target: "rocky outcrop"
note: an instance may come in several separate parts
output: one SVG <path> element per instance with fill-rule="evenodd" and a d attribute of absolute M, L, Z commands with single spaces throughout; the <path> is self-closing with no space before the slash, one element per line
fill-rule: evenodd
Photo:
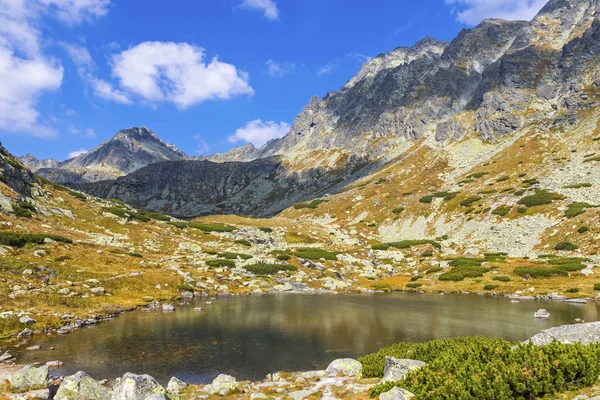
<path fill-rule="evenodd" d="M 390 390 L 381 394 L 380 393 L 379 400 L 409 400 L 414 398 L 414 394 L 404 389 L 397 387 L 395 387 Z"/>
<path fill-rule="evenodd" d="M 76 400 L 80 399 L 93 400 L 105 400 L 111 397 L 110 391 L 81 370 L 73 375 L 65 377 L 60 386 L 54 398 L 56 400 Z"/>
<path fill-rule="evenodd" d="M 20 370 L 8 376 L 8 380 L 12 388 L 21 391 L 44 388 L 47 386 L 49 375 L 49 368 L 46 366 L 42 366 L 37 368 L 30 366 L 25 366 Z"/>
<path fill-rule="evenodd" d="M 544 330 L 532 337 L 529 341 L 537 345 L 545 345 L 550 343 L 555 340 L 564 343 L 570 344 L 577 343 L 581 343 L 585 345 L 600 342 L 600 322 L 594 322 L 590 323 L 585 323 L 569 325 L 565 325 Z"/>
<path fill-rule="evenodd" d="M 426 364 L 423 362 L 418 360 L 406 359 L 398 359 L 390 356 L 386 356 L 385 361 L 384 374 L 383 378 L 381 382 L 393 382 L 401 380 L 407 375 L 410 371 L 418 369 L 424 366 Z"/>
<path fill-rule="evenodd" d="M 30 170 L 24 166 L 0 144 L 0 181 L 4 183 L 16 192 L 22 196 L 30 196 L 32 192 L 32 185 L 37 182 L 37 180 Z"/>
<path fill-rule="evenodd" d="M 216 395 L 225 396 L 238 389 L 239 384 L 233 376 L 228 375 L 224 374 L 221 374 L 213 380 L 211 384 L 205 386 L 204 391 L 210 395 Z"/>
<path fill-rule="evenodd" d="M 326 369 L 327 376 L 337 376 L 339 375 L 353 377 L 361 377 L 362 373 L 362 364 L 358 361 L 354 359 L 348 358 L 343 359 L 337 359 L 331 362 Z"/>
<path fill-rule="evenodd" d="M 74 158 L 49 166 L 40 167 L 36 172 L 40 175 L 57 183 L 66 184 L 93 182 L 108 179 L 112 179 L 129 173 L 150 164 L 161 161 L 179 160 L 187 158 L 186 154 L 174 146 L 163 141 L 151 130 L 146 127 L 133 127 L 118 132 L 110 139 L 91 150 Z M 36 167 L 41 165 L 33 163 Z"/>
<path fill-rule="evenodd" d="M 40 160 L 31 154 L 29 153 L 24 156 L 18 158 L 22 163 L 32 171 L 36 171 L 42 168 L 53 168 L 57 167 L 60 162 L 59 160 L 51 159 L 46 159 Z"/>
<path fill-rule="evenodd" d="M 113 389 L 112 400 L 167 400 L 165 389 L 150 375 L 138 375 L 131 373 L 126 373 L 120 378 L 116 379 L 113 385 Z"/>

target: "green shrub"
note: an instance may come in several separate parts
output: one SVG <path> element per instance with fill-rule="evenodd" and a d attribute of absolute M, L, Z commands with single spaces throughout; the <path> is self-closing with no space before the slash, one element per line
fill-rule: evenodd
<path fill-rule="evenodd" d="M 225 267 L 234 268 L 236 264 L 235 265 L 235 261 L 227 259 L 216 259 L 214 260 L 208 260 L 205 262 L 207 266 L 212 267 Z"/>
<path fill-rule="evenodd" d="M 509 206 L 503 206 L 505 205 L 495 208 L 492 212 L 492 214 L 501 216 L 505 216 L 510 212 L 512 208 Z"/>
<path fill-rule="evenodd" d="M 406 284 L 406 287 L 411 288 L 417 288 L 422 286 L 423 284 L 421 283 L 413 282 Z"/>
<path fill-rule="evenodd" d="M 277 260 L 284 261 L 286 261 L 291 259 L 291 256 L 284 254 L 279 254 L 281 255 L 277 255 Z"/>
<path fill-rule="evenodd" d="M 170 221 L 166 223 L 173 226 L 174 226 L 179 229 L 183 229 L 188 227 L 188 225 L 186 222 L 176 221 Z"/>
<path fill-rule="evenodd" d="M 421 257 L 431 257 L 433 256 L 433 252 L 429 250 L 427 251 L 425 251 L 421 253 Z"/>
<path fill-rule="evenodd" d="M 317 248 L 300 248 L 295 251 L 294 255 L 297 257 L 312 260 L 318 260 L 323 259 L 327 260 L 336 261 L 337 259 L 337 255 L 341 253 L 337 252 L 333 252 Z"/>
<path fill-rule="evenodd" d="M 224 253 L 219 253 L 217 256 L 220 258 L 230 259 L 231 260 L 235 260 L 238 258 L 245 260 L 252 258 L 254 256 L 250 255 L 241 253 L 227 252 L 222 252 Z"/>
<path fill-rule="evenodd" d="M 570 288 L 565 291 L 568 293 L 577 293 L 579 292 L 579 288 Z"/>
<path fill-rule="evenodd" d="M 434 197 L 438 198 L 442 198 L 446 201 L 448 201 L 453 199 L 460 193 L 456 192 L 441 191 L 433 194 Z"/>
<path fill-rule="evenodd" d="M 136 212 L 136 213 L 131 214 L 131 218 L 143 222 L 149 222 L 151 219 L 147 216 L 145 214 Z"/>
<path fill-rule="evenodd" d="M 507 282 L 511 281 L 511 278 L 507 276 L 495 276 L 493 279 L 493 280 L 503 282 Z"/>
<path fill-rule="evenodd" d="M 562 241 L 562 242 L 557 243 L 554 248 L 556 250 L 573 251 L 578 249 L 578 246 L 570 242 L 566 241 Z"/>
<path fill-rule="evenodd" d="M 496 180 L 497 182 L 501 182 L 509 180 L 511 178 L 508 176 L 503 176 L 501 177 Z"/>
<path fill-rule="evenodd" d="M 131 252 L 127 254 L 131 256 L 133 257 L 142 258 L 143 258 L 142 254 L 135 252 Z"/>
<path fill-rule="evenodd" d="M 600 283 L 595 283 L 594 286 L 594 291 L 600 291 Z"/>
<path fill-rule="evenodd" d="M 460 205 L 464 207 L 468 207 L 472 205 L 474 203 L 482 199 L 481 198 L 481 197 L 476 196 L 472 196 L 460 202 Z"/>
<path fill-rule="evenodd" d="M 376 371 L 379 378 L 382 374 L 381 365 L 385 363 L 385 356 L 419 359 L 427 363 L 424 367 L 409 372 L 403 381 L 375 385 L 370 392 L 371 397 L 375 397 L 395 386 L 399 386 L 415 394 L 415 398 L 432 400 L 451 399 L 496 399 L 500 400 L 546 398 L 555 397 L 556 393 L 594 384 L 600 371 L 600 345 L 567 344 L 556 342 L 540 347 L 533 344 L 516 344 L 500 339 L 475 337 L 446 339 L 424 343 L 400 344 L 383 349 L 373 355 L 364 356 L 359 359 L 363 365 L 363 375 Z"/>
<path fill-rule="evenodd" d="M 541 278 L 546 278 L 556 276 L 567 276 L 568 272 L 556 268 L 550 267 L 516 267 L 513 272 L 517 275 L 522 277 Z"/>
<path fill-rule="evenodd" d="M 497 189 L 489 189 L 487 190 L 479 191 L 478 194 L 484 194 L 482 195 L 489 194 L 497 193 Z"/>
<path fill-rule="evenodd" d="M 573 203 L 572 203 L 567 206 L 567 210 L 565 212 L 565 216 L 568 218 L 573 218 L 584 213 L 588 208 L 594 208 L 599 206 L 589 204 L 584 202 L 575 202 Z"/>
<path fill-rule="evenodd" d="M 466 267 L 481 266 L 484 261 L 485 263 L 486 259 L 484 258 L 475 258 L 459 257 L 450 260 L 449 265 L 453 267 Z"/>
<path fill-rule="evenodd" d="M 525 214 L 527 212 L 527 208 L 525 207 L 518 207 L 517 210 L 518 213 L 521 214 Z"/>
<path fill-rule="evenodd" d="M 444 268 L 440 267 L 433 267 L 435 268 L 431 268 L 427 270 L 426 270 L 425 274 L 428 275 L 430 274 L 439 272 L 444 270 Z"/>
<path fill-rule="evenodd" d="M 442 246 L 436 241 L 425 239 L 420 240 L 405 240 L 376 245 L 372 246 L 373 249 L 378 250 L 387 250 L 390 246 L 398 249 L 404 249 L 419 245 L 429 244 L 438 249 Z"/>
<path fill-rule="evenodd" d="M 211 224 L 194 222 L 189 222 L 188 225 L 189 227 L 201 230 L 205 232 L 232 232 L 236 230 L 236 227 L 224 224 L 218 223 Z"/>
<path fill-rule="evenodd" d="M 205 250 L 203 250 L 203 253 L 211 255 L 217 255 L 218 253 L 217 251 L 209 249 Z"/>
<path fill-rule="evenodd" d="M 25 218 L 29 218 L 33 217 L 33 214 L 27 209 L 23 208 L 16 204 L 13 204 L 12 207 L 14 213 L 16 217 Z"/>
<path fill-rule="evenodd" d="M 487 172 L 478 172 L 467 176 L 467 178 L 480 178 L 484 176 L 490 174 Z"/>
<path fill-rule="evenodd" d="M 145 210 L 141 210 L 133 216 L 135 217 L 133 218 L 139 217 L 137 218 L 142 217 L 148 219 L 150 219 L 167 222 L 171 220 L 172 219 L 168 216 L 157 212 Z"/>
<path fill-rule="evenodd" d="M 558 200 L 563 198 L 563 196 L 559 194 L 554 193 L 541 189 L 536 189 L 535 194 L 523 197 L 517 203 L 529 207 L 538 206 L 540 205 L 551 204 L 553 200 Z"/>
<path fill-rule="evenodd" d="M 240 244 L 247 247 L 251 247 L 252 246 L 251 242 L 245 239 L 239 239 L 234 241 L 236 242 L 234 243 Z"/>
<path fill-rule="evenodd" d="M 102 210 L 113 214 L 122 218 L 126 218 L 129 215 L 127 211 L 119 207 L 113 207 L 102 207 Z"/>
<path fill-rule="evenodd" d="M 22 247 L 29 243 L 38 244 L 43 244 L 46 238 L 53 240 L 57 242 L 66 243 L 72 243 L 72 240 L 58 235 L 48 234 L 34 234 L 22 233 L 6 231 L 0 231 L 0 244 L 13 247 Z"/>
<path fill-rule="evenodd" d="M 187 283 L 185 283 L 178 285 L 177 288 L 178 291 L 192 292 L 196 289 L 193 286 Z"/>
<path fill-rule="evenodd" d="M 291 265 L 283 264 L 272 264 L 259 263 L 255 264 L 244 266 L 244 269 L 256 275 L 268 275 L 275 274 L 280 272 L 289 271 L 296 271 L 297 267 Z"/>
<path fill-rule="evenodd" d="M 399 214 L 406 209 L 403 207 L 398 207 L 394 209 L 391 211 L 395 214 Z"/>
<path fill-rule="evenodd" d="M 326 202 L 327 202 L 327 200 L 319 199 L 315 199 L 315 200 L 303 202 L 298 203 L 294 204 L 294 208 L 297 209 L 302 209 L 306 208 L 311 209 L 316 209 L 321 203 Z"/>
<path fill-rule="evenodd" d="M 416 275 L 411 276 L 411 281 L 415 281 L 419 279 L 423 278 L 423 275 L 418 274 Z"/>
<path fill-rule="evenodd" d="M 596 161 L 600 161 L 600 156 L 596 156 L 596 157 L 587 158 L 583 161 L 584 163 L 589 162 Z"/>
<path fill-rule="evenodd" d="M 592 184 L 590 183 L 581 183 L 577 184 L 573 184 L 565 186 L 563 187 L 565 188 L 569 188 L 573 189 L 580 188 L 585 188 L 592 187 Z"/>
<path fill-rule="evenodd" d="M 580 233 L 584 233 L 588 231 L 589 231 L 589 226 L 582 226 L 578 228 L 578 232 Z"/>
<path fill-rule="evenodd" d="M 491 271 L 491 268 L 481 267 L 461 267 L 457 268 L 454 268 L 448 272 L 443 273 L 439 277 L 439 281 L 462 281 L 466 278 L 470 278 L 481 277 L 486 273 Z"/>
<path fill-rule="evenodd" d="M 419 202 L 427 204 L 432 203 L 434 196 L 432 195 L 428 195 L 421 197 L 419 200 Z"/>
<path fill-rule="evenodd" d="M 269 227 L 259 227 L 258 229 L 263 232 L 268 233 L 274 232 L 273 231 L 273 229 Z"/>
<path fill-rule="evenodd" d="M 25 201 L 19 201 L 17 204 L 17 206 L 23 209 L 25 209 L 33 212 L 37 212 L 35 206 Z"/>
<path fill-rule="evenodd" d="M 486 284 L 483 289 L 487 291 L 494 290 L 499 287 L 497 286 L 499 285 L 490 284 Z"/>

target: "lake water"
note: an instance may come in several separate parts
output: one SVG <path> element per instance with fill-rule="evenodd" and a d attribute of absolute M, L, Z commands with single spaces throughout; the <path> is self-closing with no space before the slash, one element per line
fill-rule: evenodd
<path fill-rule="evenodd" d="M 523 300 L 513 304 L 508 298 L 473 295 L 451 295 L 399 293 L 363 295 L 318 295 L 284 294 L 278 295 L 217 297 L 210 306 L 204 299 L 170 313 L 137 311 L 126 314 L 113 321 L 82 329 L 65 336 L 36 338 L 26 345 L 39 344 L 43 349 L 36 351 L 19 351 L 18 362 L 26 363 L 60 360 L 66 365 L 57 372 L 66 375 L 82 369 L 96 379 L 112 379 L 126 372 L 148 373 L 164 384 L 172 375 L 190 382 L 207 383 L 220 373 L 232 374 L 239 380 L 258 380 L 270 372 L 324 369 L 333 358 L 357 357 L 399 341 L 423 341 L 454 336 L 482 335 L 522 341 L 546 328 L 574 322 L 576 317 L 590 322 L 600 319 L 595 301 L 582 305 L 557 301 Z M 547 308 L 552 316 L 547 320 L 534 320 L 533 315 L 538 308 Z M 203 307 L 203 312 L 192 311 L 197 306 Z"/>

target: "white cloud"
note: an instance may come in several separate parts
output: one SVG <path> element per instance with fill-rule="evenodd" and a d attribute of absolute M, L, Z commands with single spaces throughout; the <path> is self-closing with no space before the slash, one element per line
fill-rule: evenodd
<path fill-rule="evenodd" d="M 371 60 L 373 58 L 364 54 L 355 52 L 350 52 L 352 53 L 349 53 L 345 56 L 352 58 L 357 61 L 361 63 L 365 63 Z"/>
<path fill-rule="evenodd" d="M 70 25 L 77 25 L 86 21 L 92 21 L 107 14 L 110 3 L 110 0 L 39 0 L 41 4 L 45 5 L 52 11 L 53 11 L 58 19 L 63 22 Z"/>
<path fill-rule="evenodd" d="M 73 151 L 68 154 L 68 159 L 74 158 L 82 154 L 88 153 L 86 152 L 89 150 L 84 149 L 81 149 Z"/>
<path fill-rule="evenodd" d="M 444 0 L 452 7 L 452 11 L 456 16 L 457 20 L 468 25 L 475 25 L 487 18 L 498 18 L 508 20 L 531 20 L 541 9 L 546 4 L 548 0 Z"/>
<path fill-rule="evenodd" d="M 101 98 L 106 100 L 113 101 L 124 104 L 131 104 L 132 102 L 127 95 L 123 92 L 119 90 L 114 88 L 110 83 L 101 79 L 93 78 L 89 81 L 93 89 L 94 94 Z"/>
<path fill-rule="evenodd" d="M 333 62 L 328 62 L 326 65 L 319 67 L 316 73 L 319 76 L 325 75 L 330 73 L 337 67 L 338 63 L 337 61 L 331 61 Z"/>
<path fill-rule="evenodd" d="M 248 143 L 252 143 L 257 148 L 262 146 L 270 140 L 282 137 L 286 135 L 291 127 L 287 122 L 281 122 L 277 123 L 272 121 L 263 122 L 260 118 L 246 123 L 246 125 L 236 130 L 234 134 L 227 139 L 231 143 L 235 143 L 240 141 L 244 141 Z"/>
<path fill-rule="evenodd" d="M 269 59 L 266 63 L 267 70 L 267 74 L 274 77 L 281 77 L 292 72 L 295 69 L 296 65 L 295 63 L 278 63 L 271 59 Z"/>
<path fill-rule="evenodd" d="M 81 132 L 80 131 L 75 125 L 71 124 L 70 123 L 67 127 L 67 128 L 71 134 L 76 135 L 77 135 Z"/>
<path fill-rule="evenodd" d="M 238 95 L 251 95 L 255 92 L 248 83 L 248 74 L 237 69 L 234 65 L 221 62 L 215 57 L 207 63 L 204 59 L 204 49 L 187 43 L 161 42 L 143 42 L 138 45 L 113 56 L 113 75 L 118 79 L 123 90 L 140 96 L 147 101 L 152 103 L 168 101 L 183 109 L 209 99 L 228 99 Z"/>
<path fill-rule="evenodd" d="M 279 11 L 276 4 L 273 0 L 242 0 L 241 7 L 251 9 L 257 10 L 263 12 L 265 17 L 270 20 L 274 21 L 279 19 Z"/>
<path fill-rule="evenodd" d="M 206 141 L 199 135 L 198 134 L 193 136 L 194 140 L 196 141 L 197 147 L 195 151 L 196 155 L 205 155 L 209 151 L 210 147 Z"/>
<path fill-rule="evenodd" d="M 85 134 L 88 138 L 92 138 L 96 137 L 96 134 L 94 130 L 90 128 L 88 128 L 85 130 Z"/>
<path fill-rule="evenodd" d="M 45 123 L 37 108 L 40 98 L 46 93 L 59 89 L 62 83 L 63 69 L 59 61 L 43 54 L 43 40 L 39 27 L 44 17 L 53 16 L 71 25 L 75 25 L 87 20 L 99 17 L 105 14 L 110 1 L 106 0 L 0 0 L 0 83 L 0 131 L 25 133 L 44 138 L 51 138 L 57 135 L 56 131 Z M 52 116 L 46 118 L 52 121 Z"/>

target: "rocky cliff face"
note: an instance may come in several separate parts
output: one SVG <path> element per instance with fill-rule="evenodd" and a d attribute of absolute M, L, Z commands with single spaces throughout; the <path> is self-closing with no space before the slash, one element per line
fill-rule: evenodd
<path fill-rule="evenodd" d="M 186 158 L 186 154 L 174 146 L 163 141 L 147 127 L 135 127 L 117 132 L 113 137 L 90 151 L 71 159 L 58 163 L 51 167 L 43 167 L 37 170 L 38 174 L 55 182 L 67 184 L 91 182 L 114 178 L 127 174 L 147 165 L 160 161 L 180 160 Z"/>
<path fill-rule="evenodd" d="M 276 156 L 282 161 L 268 179 L 263 175 L 261 183 L 277 186 L 292 174 L 296 183 L 311 186 L 300 197 L 322 192 L 335 181 L 339 185 L 365 173 L 366 169 L 401 158 L 417 142 L 439 150 L 458 141 L 473 138 L 501 149 L 506 140 L 535 131 L 535 127 L 575 125 L 582 117 L 581 110 L 596 110 L 599 101 L 591 93 L 600 89 L 600 0 L 551 0 L 531 22 L 519 21 L 487 20 L 472 29 L 464 29 L 450 44 L 427 38 L 408 48 L 399 48 L 370 60 L 341 90 L 321 98 L 313 97 L 296 119 L 288 135 L 257 149 L 249 145 L 207 159 L 220 162 L 256 160 Z M 244 206 L 237 206 L 223 185 L 215 188 L 214 198 L 203 193 L 208 187 L 194 186 L 197 197 L 207 204 L 191 207 L 177 192 L 189 191 L 188 178 L 181 176 L 161 187 L 157 186 L 143 196 L 145 204 L 181 215 L 190 215 L 193 209 L 213 212 L 238 212 Z M 116 180 L 106 193 L 122 199 L 138 200 L 126 179 Z M 266 195 L 262 210 L 281 210 L 299 196 L 278 196 L 276 201 Z M 229 168 L 207 164 L 202 171 L 210 173 Z M 147 167 L 148 171 L 169 174 L 163 167 Z M 314 181 L 313 171 L 319 171 L 319 176 L 336 178 Z M 239 174 L 252 164 L 235 164 Z M 195 172 L 194 179 L 213 179 Z M 85 187 L 95 193 L 105 193 L 89 187 Z M 181 173 L 193 173 L 182 167 Z"/>
<path fill-rule="evenodd" d="M 22 163 L 32 171 L 34 172 L 42 168 L 54 168 L 59 165 L 60 161 L 52 159 L 46 159 L 40 160 L 31 154 L 28 153 L 24 156 L 18 158 L 21 163 Z"/>

